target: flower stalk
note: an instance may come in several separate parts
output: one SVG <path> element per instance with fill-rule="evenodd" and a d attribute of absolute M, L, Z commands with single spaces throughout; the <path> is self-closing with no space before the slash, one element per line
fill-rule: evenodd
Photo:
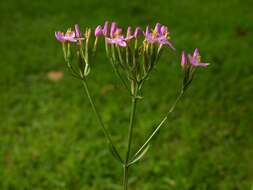
<path fill-rule="evenodd" d="M 113 150 L 111 151 L 114 151 L 120 161 L 123 162 L 123 161 L 118 152 L 114 144 L 108 131 L 105 126 L 99 113 L 91 96 L 90 93 L 86 79 L 84 78 L 82 81 L 82 83 L 84 87 L 86 94 L 91 105 L 94 113 L 95 113 L 96 118 L 98 122 L 101 127 L 104 134 L 106 138 L 107 139 L 110 146 Z"/>

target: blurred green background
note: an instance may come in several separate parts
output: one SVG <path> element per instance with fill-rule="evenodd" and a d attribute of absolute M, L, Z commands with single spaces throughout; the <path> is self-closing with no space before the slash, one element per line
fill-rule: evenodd
<path fill-rule="evenodd" d="M 148 153 L 140 163 L 130 170 L 130 189 L 147 190 L 253 190 L 253 110 L 252 106 L 253 90 L 253 0 L 167 0 L 155 1 L 147 0 L 125 1 L 110 0 L 106 1 L 92 0 L 9 0 L 0 2 L 0 166 L 0 190 L 107 190 L 120 189 L 122 169 L 109 153 L 102 132 L 98 126 L 80 82 L 70 76 L 65 67 L 60 44 L 55 40 L 54 31 L 64 30 L 78 22 L 83 29 L 87 26 L 94 27 L 99 24 L 103 24 L 105 20 L 116 21 L 125 28 L 129 25 L 152 26 L 158 21 L 169 26 L 173 42 L 178 51 L 175 53 L 168 49 L 144 90 L 144 99 L 139 102 L 138 117 L 134 131 L 134 150 L 152 130 L 175 99 L 181 82 L 180 51 L 184 49 L 191 51 L 198 46 L 205 61 L 212 63 L 207 70 L 199 70 L 191 87 L 170 118 L 170 123 L 160 132 L 159 137 L 154 140 Z M 126 148 L 126 135 L 130 101 L 115 78 L 111 67 L 105 56 L 101 46 L 89 77 L 89 81 L 92 92 L 103 118 L 122 154 Z"/>

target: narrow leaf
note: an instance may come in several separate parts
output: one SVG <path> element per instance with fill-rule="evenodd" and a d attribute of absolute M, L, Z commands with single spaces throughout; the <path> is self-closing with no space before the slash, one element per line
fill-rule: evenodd
<path fill-rule="evenodd" d="M 129 166 L 132 165 L 137 162 L 145 155 L 148 150 L 150 146 L 149 143 L 143 150 L 133 157 L 132 161 L 128 164 Z"/>

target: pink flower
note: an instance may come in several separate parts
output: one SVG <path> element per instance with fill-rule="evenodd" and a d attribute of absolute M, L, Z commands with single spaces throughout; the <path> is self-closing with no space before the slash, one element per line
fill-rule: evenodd
<path fill-rule="evenodd" d="M 55 36 L 58 41 L 63 42 L 67 41 L 70 42 L 77 42 L 76 35 L 74 31 L 68 30 L 65 34 L 62 32 L 55 32 Z"/>
<path fill-rule="evenodd" d="M 75 33 L 77 38 L 81 38 L 82 36 L 79 25 L 77 23 L 75 26 Z"/>
<path fill-rule="evenodd" d="M 111 25 L 110 33 L 110 37 L 113 38 L 115 37 L 115 34 L 118 28 L 117 27 L 117 23 L 116 22 L 112 22 Z"/>
<path fill-rule="evenodd" d="M 193 67 L 206 67 L 210 64 L 208 63 L 202 63 L 201 60 L 201 56 L 200 56 L 198 48 L 196 48 L 193 54 L 192 56 L 192 54 L 188 54 L 188 58 L 186 55 L 185 51 L 182 52 L 181 63 L 181 64 L 183 68 L 187 65 L 189 65 Z"/>
<path fill-rule="evenodd" d="M 164 27 L 159 23 L 157 23 L 154 30 L 158 33 L 160 34 L 161 32 L 161 27 Z"/>
<path fill-rule="evenodd" d="M 109 44 L 116 44 L 122 47 L 126 47 L 127 45 L 127 44 L 124 37 L 122 36 L 120 36 L 116 38 L 106 38 L 106 42 Z"/>
<path fill-rule="evenodd" d="M 134 36 L 132 32 L 132 28 L 129 26 L 127 30 L 127 34 L 125 40 L 128 41 L 132 39 L 133 37 L 134 39 Z"/>
<path fill-rule="evenodd" d="M 201 57 L 199 53 L 199 50 L 196 48 L 193 55 L 190 54 L 188 55 L 189 59 L 191 65 L 195 67 L 206 67 L 210 64 L 208 63 L 202 63 L 201 61 Z"/>
<path fill-rule="evenodd" d="M 95 30 L 95 36 L 98 37 L 103 35 L 103 30 L 101 26 L 99 25 L 98 25 Z"/>
<path fill-rule="evenodd" d="M 142 31 L 140 27 L 136 27 L 134 34 L 135 39 L 136 38 L 139 37 L 142 33 Z"/>
<path fill-rule="evenodd" d="M 122 29 L 117 27 L 117 25 L 114 21 L 111 25 L 110 34 L 110 38 L 107 37 L 106 40 L 107 43 L 110 44 L 116 44 L 122 47 L 126 47 L 127 45 L 126 40 L 128 39 L 123 37 L 125 36 L 122 35 Z"/>
<path fill-rule="evenodd" d="M 104 36 L 108 36 L 109 30 L 109 23 L 110 22 L 106 21 L 103 28 L 103 34 Z"/>
<path fill-rule="evenodd" d="M 185 51 L 182 51 L 181 62 L 181 66 L 184 67 L 187 63 L 187 57 Z"/>
<path fill-rule="evenodd" d="M 168 35 L 169 33 L 167 27 L 162 25 L 159 23 L 157 23 L 154 30 L 151 32 L 147 26 L 145 33 L 144 31 L 144 35 L 148 43 L 152 44 L 156 43 L 162 45 L 166 45 L 170 47 L 171 49 L 175 50 L 175 49 L 172 44 L 168 39 Z"/>

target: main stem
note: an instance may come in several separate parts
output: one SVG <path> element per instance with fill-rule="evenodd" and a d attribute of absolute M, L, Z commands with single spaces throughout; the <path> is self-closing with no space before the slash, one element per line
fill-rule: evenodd
<path fill-rule="evenodd" d="M 123 167 L 123 189 L 126 190 L 128 189 L 128 167 L 129 166 L 125 165 Z"/>
<path fill-rule="evenodd" d="M 130 155 L 131 150 L 132 138 L 134 122 L 135 113 L 136 109 L 136 102 L 137 104 L 136 94 L 132 96 L 132 103 L 131 108 L 130 119 L 128 135 L 128 142 L 126 155 L 125 162 L 123 166 L 123 170 L 124 174 L 123 179 L 123 184 L 124 190 L 127 190 L 128 188 L 128 170 L 129 168 L 128 163 Z"/>

